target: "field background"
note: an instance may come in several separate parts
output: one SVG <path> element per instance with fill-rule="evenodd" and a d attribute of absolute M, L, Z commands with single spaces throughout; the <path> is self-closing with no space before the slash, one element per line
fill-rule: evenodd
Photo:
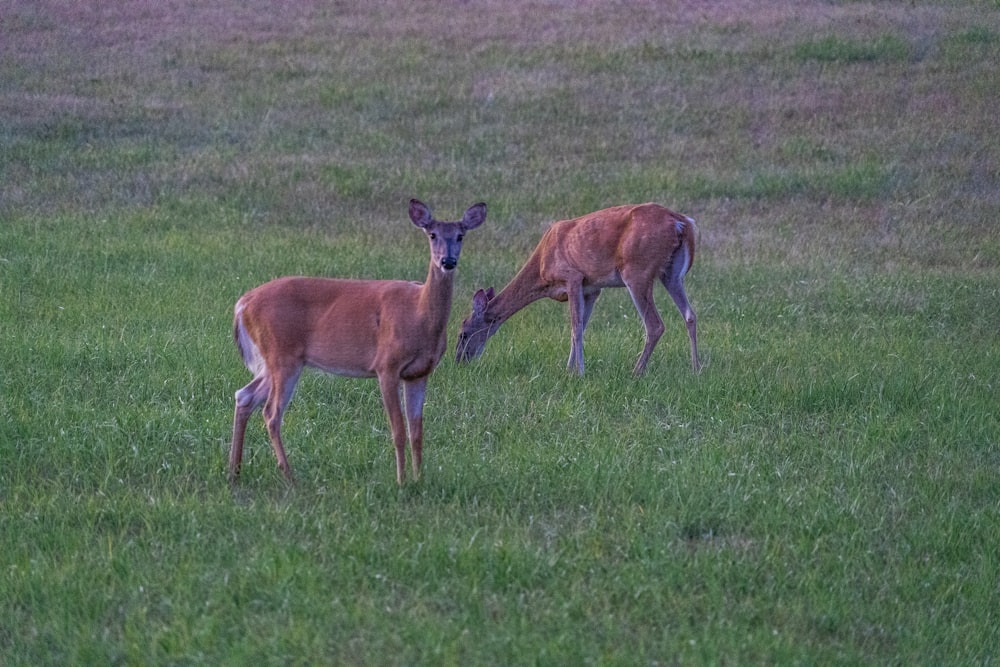
<path fill-rule="evenodd" d="M 6 0 L 0 17 L 0 665 L 133 664 L 581 665 L 798 664 L 996 665 L 1000 659 L 1000 337 L 1000 9 L 996 2 L 497 2 L 238 2 Z M 242 482 L 231 490 L 223 475 L 235 390 L 249 379 L 231 342 L 231 305 L 245 289 L 285 273 L 423 280 L 427 245 L 405 216 L 414 195 L 451 220 L 480 199 L 489 203 L 488 223 L 468 236 L 457 277 L 450 342 L 476 288 L 506 283 L 551 221 L 626 202 L 657 201 L 699 220 L 701 245 L 686 285 L 699 317 L 704 372 L 691 374 L 683 324 L 663 290 L 656 293 L 668 327 L 643 378 L 628 375 L 642 342 L 642 328 L 623 290 L 604 293 L 587 334 L 587 376 L 567 375 L 568 317 L 563 304 L 540 302 L 509 321 L 474 365 L 457 366 L 449 352 L 430 381 L 423 480 L 397 489 L 387 426 L 374 382 L 306 375 L 288 414 L 284 435 L 297 486 L 282 483 L 259 418 L 251 422 Z"/>

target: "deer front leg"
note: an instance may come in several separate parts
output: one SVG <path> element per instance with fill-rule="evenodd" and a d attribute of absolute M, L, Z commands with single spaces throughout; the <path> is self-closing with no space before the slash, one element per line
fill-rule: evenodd
<path fill-rule="evenodd" d="M 405 411 L 408 425 L 409 439 L 411 451 L 411 464 L 414 478 L 419 480 L 422 461 L 422 412 L 425 399 L 426 386 L 428 378 L 426 377 L 404 382 Z"/>
<path fill-rule="evenodd" d="M 387 373 L 378 375 L 379 384 L 384 408 L 389 422 L 396 455 L 397 483 L 401 486 L 405 480 L 405 457 L 406 429 L 400 397 L 400 378 L 394 373 Z"/>
<path fill-rule="evenodd" d="M 567 365 L 567 370 L 574 371 L 580 375 L 584 375 L 583 337 L 589 315 L 587 300 L 581 282 L 569 284 L 567 291 L 571 330 L 571 342 L 570 353 Z"/>
<path fill-rule="evenodd" d="M 584 305 L 582 321 L 582 329 L 585 330 L 589 323 L 596 302 L 601 293 L 600 289 L 590 292 L 585 292 L 583 297 L 584 301 Z"/>

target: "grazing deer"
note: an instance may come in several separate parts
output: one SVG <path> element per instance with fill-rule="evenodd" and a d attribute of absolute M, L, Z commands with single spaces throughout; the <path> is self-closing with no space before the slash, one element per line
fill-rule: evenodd
<path fill-rule="evenodd" d="M 451 307 L 454 277 L 464 234 L 484 223 L 487 205 L 480 203 L 469 208 L 460 222 L 437 222 L 424 204 L 415 199 L 410 202 L 409 215 L 413 223 L 424 231 L 430 242 L 430 264 L 424 284 L 399 280 L 361 280 L 297 277 L 282 277 L 250 290 L 237 301 L 234 310 L 234 337 L 244 362 L 255 377 L 235 394 L 236 404 L 228 471 L 231 482 L 239 475 L 247 420 L 263 403 L 263 416 L 279 467 L 290 483 L 293 479 L 280 434 L 282 418 L 304 366 L 310 366 L 329 373 L 358 378 L 377 377 L 395 448 L 397 483 L 404 483 L 405 447 L 408 427 L 413 475 L 419 477 L 422 453 L 422 412 L 427 381 L 447 347 L 446 328 Z M 405 420 L 400 398 L 401 385 L 405 400 Z"/>
<path fill-rule="evenodd" d="M 462 323 L 457 344 L 457 361 L 467 361 L 481 355 L 488 339 L 514 314 L 531 303 L 545 297 L 570 304 L 571 342 L 568 368 L 582 375 L 584 371 L 583 336 L 597 298 L 603 288 L 626 287 L 645 326 L 645 345 L 634 367 L 634 374 L 642 373 L 655 346 L 664 331 L 664 324 L 653 302 L 653 289 L 656 279 L 663 283 L 685 320 L 690 340 L 692 366 L 695 372 L 701 369 L 697 352 L 696 316 L 687 299 L 682 280 L 692 264 L 695 251 L 696 226 L 694 220 L 653 203 L 624 205 L 598 211 L 573 219 L 556 222 L 546 232 L 525 264 L 507 286 L 494 296 L 493 288 L 474 293 L 471 315 Z"/>

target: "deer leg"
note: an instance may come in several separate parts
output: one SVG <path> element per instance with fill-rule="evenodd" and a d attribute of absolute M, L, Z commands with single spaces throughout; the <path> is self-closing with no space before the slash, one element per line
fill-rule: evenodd
<path fill-rule="evenodd" d="M 600 289 L 595 291 L 584 293 L 584 304 L 582 322 L 582 329 L 585 330 L 588 325 L 596 302 L 601 293 Z"/>
<path fill-rule="evenodd" d="M 405 411 L 407 420 L 411 453 L 411 462 L 414 478 L 419 480 L 422 461 L 422 445 L 423 437 L 422 414 L 425 397 L 426 386 L 428 378 L 426 376 L 418 379 L 404 382 Z"/>
<path fill-rule="evenodd" d="M 626 286 L 632 298 L 634 304 L 644 324 L 645 330 L 645 344 L 643 350 L 638 358 L 633 370 L 634 374 L 639 375 L 643 373 L 653 350 L 664 331 L 664 325 L 653 300 L 652 291 L 653 283 L 651 279 L 640 283 L 633 283 L 626 281 Z"/>
<path fill-rule="evenodd" d="M 269 380 L 266 375 L 256 377 L 248 384 L 235 393 L 235 408 L 233 432 L 229 457 L 228 474 L 230 483 L 235 482 L 239 475 L 242 458 L 245 433 L 249 418 L 256 409 L 267 399 L 270 388 Z"/>
<path fill-rule="evenodd" d="M 286 373 L 276 373 L 272 374 L 271 390 L 264 405 L 263 412 L 265 423 L 279 467 L 287 481 L 291 484 L 294 480 L 291 469 L 287 460 L 281 437 L 281 429 L 284 413 L 291 399 L 302 369 L 298 367 Z"/>
<path fill-rule="evenodd" d="M 406 428 L 400 398 L 400 378 L 394 373 L 385 373 L 378 376 L 379 384 L 384 408 L 390 425 L 396 457 L 397 483 L 401 485 L 405 480 L 405 456 Z"/>
<path fill-rule="evenodd" d="M 700 372 L 701 366 L 698 358 L 697 345 L 697 317 L 687 298 L 683 282 L 683 275 L 676 275 L 672 272 L 661 277 L 662 282 L 673 300 L 685 321 L 690 341 L 692 367 L 694 372 Z"/>
<path fill-rule="evenodd" d="M 570 313 L 571 335 L 571 342 L 570 353 L 566 370 L 575 371 L 580 375 L 584 375 L 583 334 L 593 306 L 593 300 L 589 305 L 581 283 L 575 283 L 568 286 L 567 297 Z"/>

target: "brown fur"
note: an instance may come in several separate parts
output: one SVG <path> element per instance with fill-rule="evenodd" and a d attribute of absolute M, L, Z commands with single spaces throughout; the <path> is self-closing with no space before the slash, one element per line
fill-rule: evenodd
<path fill-rule="evenodd" d="M 658 280 L 666 287 L 685 320 L 690 337 L 692 367 L 696 371 L 700 369 L 697 353 L 696 316 L 687 299 L 682 279 L 692 265 L 695 252 L 696 230 L 694 220 L 653 203 L 608 208 L 573 219 L 556 222 L 548 229 L 525 264 L 507 286 L 494 297 L 492 288 L 478 291 L 474 296 L 472 313 L 461 325 L 456 357 L 461 362 L 481 355 L 487 341 L 509 317 L 534 301 L 545 297 L 569 303 L 572 335 L 568 368 L 584 373 L 583 334 L 598 296 L 603 288 L 627 287 L 646 329 L 646 342 L 633 370 L 637 374 L 642 373 L 664 327 L 653 301 L 653 285 Z"/>

